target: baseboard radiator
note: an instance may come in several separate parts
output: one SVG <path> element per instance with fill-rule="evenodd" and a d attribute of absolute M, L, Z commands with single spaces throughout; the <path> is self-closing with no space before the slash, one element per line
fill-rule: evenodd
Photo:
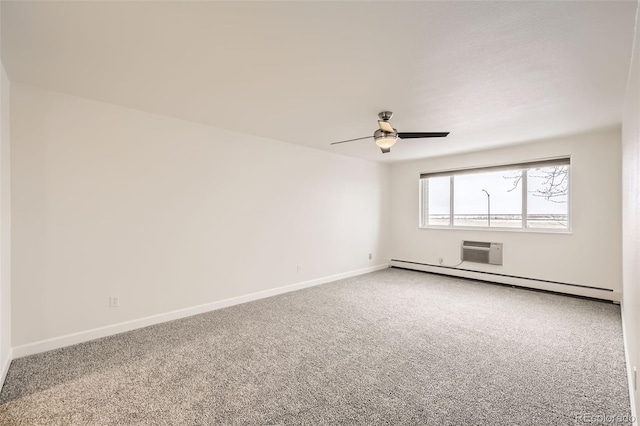
<path fill-rule="evenodd" d="M 413 270 L 437 274 L 470 279 L 487 282 L 546 291 L 551 292 L 611 301 L 619 303 L 621 298 L 621 294 L 610 289 L 592 286 L 519 276 L 455 267 L 398 259 L 391 259 L 389 263 L 390 267 Z"/>

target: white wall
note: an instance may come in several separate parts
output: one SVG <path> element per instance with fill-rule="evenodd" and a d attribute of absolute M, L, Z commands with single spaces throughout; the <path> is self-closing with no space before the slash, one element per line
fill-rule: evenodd
<path fill-rule="evenodd" d="M 463 239 L 504 242 L 504 266 L 464 263 L 460 268 L 611 289 L 615 294 L 603 292 L 602 296 L 613 295 L 619 298 L 621 290 L 621 234 L 620 211 L 621 199 L 620 176 L 621 152 L 619 128 L 564 137 L 504 148 L 395 164 L 391 167 L 391 258 L 438 265 L 438 258 L 443 258 L 445 264 L 454 265 L 460 261 L 460 244 Z M 571 155 L 572 163 L 571 177 L 572 227 L 574 231 L 570 234 L 468 230 L 439 230 L 418 228 L 419 212 L 419 174 L 468 167 L 505 164 L 560 156 Z M 550 284 L 547 289 L 594 296 L 595 294 L 572 287 Z M 518 282 L 524 286 L 528 282 Z"/>
<path fill-rule="evenodd" d="M 638 369 L 640 365 L 640 58 L 640 28 L 637 21 L 633 57 L 627 89 L 623 120 L 622 146 L 623 170 L 622 184 L 623 188 L 623 207 L 622 216 L 623 238 L 623 309 L 627 350 L 630 366 Z M 635 393 L 636 413 L 640 413 L 640 391 L 636 388 Z"/>
<path fill-rule="evenodd" d="M 0 62 L 0 387 L 1 387 L 11 359 L 11 235 L 11 212 L 10 181 L 10 112 L 9 108 L 10 90 L 10 84 L 4 68 Z"/>
<path fill-rule="evenodd" d="M 19 346 L 59 336 L 330 275 L 387 263 L 384 206 L 387 202 L 388 166 L 125 108 L 14 84 L 11 91 L 13 231 L 13 346 Z M 120 296 L 120 308 L 108 308 L 110 294 Z"/>
<path fill-rule="evenodd" d="M 2 386 L 12 357 L 11 320 L 11 222 L 10 169 L 10 83 L 2 62 L 0 60 L 0 389 Z M 2 8 L 0 3 L 0 13 Z"/>

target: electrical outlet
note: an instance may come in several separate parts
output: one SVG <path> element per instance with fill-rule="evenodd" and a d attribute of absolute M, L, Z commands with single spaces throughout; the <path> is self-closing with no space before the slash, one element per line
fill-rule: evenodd
<path fill-rule="evenodd" d="M 370 252 L 368 256 L 369 260 L 372 260 L 373 256 L 372 252 L 371 254 Z"/>
<path fill-rule="evenodd" d="M 117 296 L 111 296 L 109 300 L 109 305 L 111 308 L 115 308 L 119 307 L 119 297 Z"/>

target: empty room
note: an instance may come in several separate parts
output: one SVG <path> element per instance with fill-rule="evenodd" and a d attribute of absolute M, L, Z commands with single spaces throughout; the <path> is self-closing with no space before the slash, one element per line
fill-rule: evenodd
<path fill-rule="evenodd" d="M 640 43 L 637 1 L 1 1 L 0 15 L 0 425 L 521 425 L 638 424 L 640 348 Z"/>

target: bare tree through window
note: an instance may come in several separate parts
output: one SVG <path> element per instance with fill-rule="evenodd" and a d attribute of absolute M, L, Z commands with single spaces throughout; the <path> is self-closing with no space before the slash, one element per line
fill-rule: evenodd
<path fill-rule="evenodd" d="M 567 203 L 568 185 L 568 166 L 558 166 L 542 167 L 529 169 L 530 177 L 538 178 L 542 179 L 541 184 L 543 186 L 527 192 L 534 196 L 543 198 L 552 202 L 563 203 Z M 503 177 L 512 181 L 513 185 L 509 192 L 516 190 L 522 180 L 523 174 L 518 170 L 512 170 L 509 175 Z"/>

